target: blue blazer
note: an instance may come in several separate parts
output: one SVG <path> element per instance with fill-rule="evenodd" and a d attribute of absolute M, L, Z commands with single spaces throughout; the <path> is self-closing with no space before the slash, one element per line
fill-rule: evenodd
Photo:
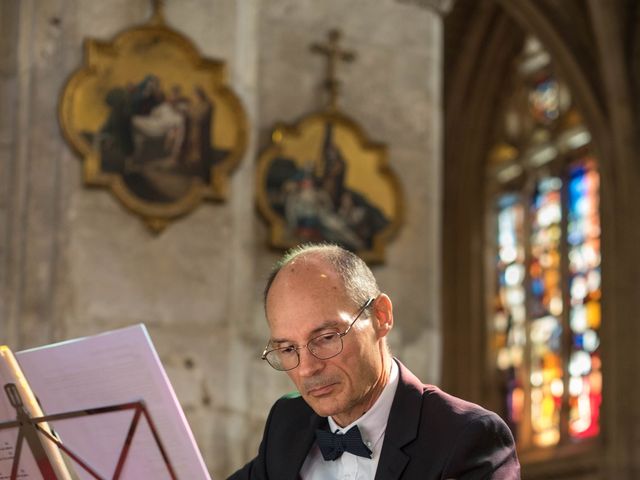
<path fill-rule="evenodd" d="M 435 386 L 424 384 L 398 361 L 399 368 L 399 382 L 390 412 L 375 480 L 482 480 L 486 479 L 513 480 L 520 478 L 520 470 L 513 437 L 509 429 L 499 416 L 479 406 L 447 394 Z M 227 480 L 298 480 L 300 470 L 315 439 L 315 429 L 327 426 L 327 419 L 316 414 L 301 397 L 291 398 L 283 397 L 274 404 L 269 415 L 257 457 L 231 476 Z"/>

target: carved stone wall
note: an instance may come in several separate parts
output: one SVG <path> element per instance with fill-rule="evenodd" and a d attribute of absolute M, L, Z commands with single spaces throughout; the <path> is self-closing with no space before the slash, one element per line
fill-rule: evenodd
<path fill-rule="evenodd" d="M 318 88 L 324 72 L 323 60 L 308 53 L 308 44 L 324 40 L 329 28 L 341 28 L 345 46 L 358 52 L 358 61 L 339 70 L 343 85 L 342 108 L 361 123 L 371 138 L 389 144 L 390 163 L 404 184 L 407 222 L 387 251 L 387 263 L 374 269 L 382 286 L 394 300 L 397 325 L 391 340 L 393 351 L 426 381 L 437 382 L 440 370 L 440 149 L 440 106 L 441 20 L 433 11 L 393 0 L 368 1 L 230 0 L 165 0 L 166 21 L 191 38 L 204 55 L 226 60 L 231 87 L 241 96 L 250 121 L 251 139 L 247 154 L 231 178 L 230 199 L 224 204 L 205 204 L 155 237 L 107 192 L 83 188 L 80 162 L 62 139 L 57 119 L 58 98 L 68 76 L 81 64 L 83 38 L 110 39 L 122 29 L 147 21 L 152 10 L 149 0 L 5 0 L 0 3 L 0 339 L 17 350 L 142 322 L 146 324 L 184 407 L 211 473 L 220 479 L 254 456 L 270 404 L 291 387 L 285 375 L 270 371 L 258 358 L 268 334 L 261 306 L 261 291 L 266 275 L 279 254 L 266 248 L 266 229 L 254 208 L 254 170 L 256 153 L 276 120 L 289 122 L 319 106 Z"/>

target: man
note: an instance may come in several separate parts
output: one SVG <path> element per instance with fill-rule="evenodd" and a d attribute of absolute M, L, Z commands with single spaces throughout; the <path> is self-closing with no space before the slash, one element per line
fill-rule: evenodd
<path fill-rule="evenodd" d="M 372 479 L 378 480 L 483 479 L 519 479 L 520 473 L 512 435 L 502 420 L 493 413 L 443 392 L 436 387 L 423 384 L 388 351 L 386 338 L 394 323 L 392 304 L 389 297 L 380 291 L 371 271 L 361 259 L 340 247 L 328 245 L 307 245 L 288 253 L 272 273 L 265 290 L 265 311 L 272 336 L 262 356 L 274 369 L 286 371 L 300 394 L 285 396 L 275 403 L 269 415 L 257 457 L 229 479 L 289 480 Z"/>

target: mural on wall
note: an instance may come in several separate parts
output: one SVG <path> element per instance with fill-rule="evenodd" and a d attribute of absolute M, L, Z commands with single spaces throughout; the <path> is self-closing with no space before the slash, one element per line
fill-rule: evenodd
<path fill-rule="evenodd" d="M 87 38 L 85 42 L 85 61 L 83 66 L 72 75 L 63 92 L 60 105 L 60 121 L 67 140 L 83 159 L 85 181 L 87 185 L 110 188 L 119 200 L 132 211 L 141 216 L 152 230 L 161 231 L 170 221 L 191 211 L 203 200 L 224 200 L 228 192 L 228 177 L 241 158 L 247 143 L 247 121 L 241 102 L 226 84 L 225 63 L 203 58 L 189 39 L 165 25 L 161 2 L 155 2 L 155 14 L 148 24 L 123 31 L 109 43 Z"/>
<path fill-rule="evenodd" d="M 270 145 L 262 151 L 258 161 L 256 189 L 258 208 L 270 225 L 270 243 L 273 247 L 286 249 L 301 243 L 324 241 L 339 244 L 355 252 L 371 263 L 382 262 L 386 245 L 399 228 L 402 218 L 402 200 L 401 189 L 397 178 L 388 165 L 386 146 L 369 140 L 360 126 L 337 107 L 339 84 L 335 74 L 337 60 L 351 61 L 356 57 L 352 53 L 341 50 L 338 45 L 340 34 L 336 29 L 329 33 L 329 43 L 325 45 L 312 45 L 312 51 L 327 55 L 327 79 L 324 84 L 328 95 L 328 106 L 324 109 L 306 116 L 294 125 L 277 125 L 272 132 Z"/>

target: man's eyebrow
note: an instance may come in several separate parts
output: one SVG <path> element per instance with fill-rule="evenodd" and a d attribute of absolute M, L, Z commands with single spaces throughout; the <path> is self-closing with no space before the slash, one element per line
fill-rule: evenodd
<path fill-rule="evenodd" d="M 334 329 L 338 330 L 344 326 L 344 321 L 336 320 L 327 320 L 317 327 L 311 331 L 309 335 L 309 340 L 321 332 L 328 329 Z M 271 338 L 268 342 L 272 345 L 287 343 L 293 344 L 291 340 L 284 338 Z"/>

